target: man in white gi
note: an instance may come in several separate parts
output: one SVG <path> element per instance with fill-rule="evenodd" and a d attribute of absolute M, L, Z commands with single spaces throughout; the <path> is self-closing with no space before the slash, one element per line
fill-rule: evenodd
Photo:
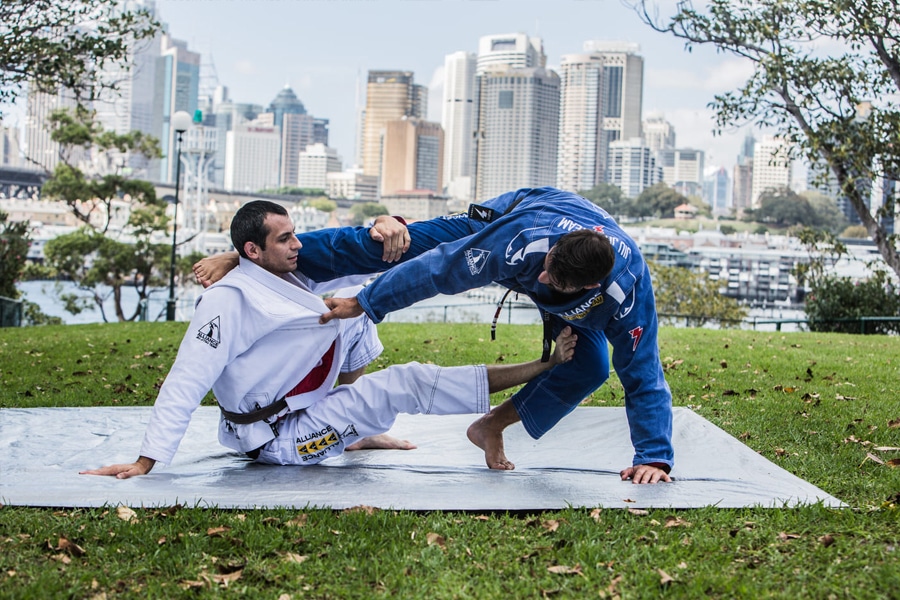
<path fill-rule="evenodd" d="M 333 387 L 343 364 L 344 372 L 357 372 L 382 350 L 367 317 L 351 321 L 335 320 L 323 325 L 318 318 L 329 309 L 315 292 L 322 287 L 295 271 L 300 244 L 284 207 L 267 201 L 254 201 L 239 209 L 231 225 L 232 240 L 241 255 L 239 267 L 201 295 L 175 361 L 153 407 L 138 459 L 132 463 L 111 465 L 81 473 L 125 478 L 148 473 L 157 462 L 171 463 L 193 413 L 211 387 L 222 410 L 218 433 L 221 444 L 245 453 L 262 463 L 310 465 L 341 453 L 347 446 L 382 447 L 377 442 L 367 446 L 365 440 L 389 430 L 398 413 L 460 414 L 488 412 L 489 394 L 523 383 L 559 363 L 572 359 L 576 337 L 567 329 L 557 339 L 557 347 L 550 362 L 444 368 L 416 363 L 397 365 L 359 378 L 354 384 Z"/>

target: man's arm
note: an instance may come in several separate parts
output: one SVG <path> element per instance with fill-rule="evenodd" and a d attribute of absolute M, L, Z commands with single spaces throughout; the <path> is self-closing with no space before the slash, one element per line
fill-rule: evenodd
<path fill-rule="evenodd" d="M 375 219 L 373 226 L 368 229 L 369 238 L 383 245 L 382 260 L 387 263 L 397 262 L 410 247 L 411 239 L 405 223 L 398 217 L 386 215 L 381 215 Z M 218 281 L 239 264 L 239 255 L 237 251 L 231 251 L 206 257 L 194 264 L 192 269 L 197 282 L 205 288 Z M 298 239 L 302 240 L 303 234 L 298 234 Z M 301 248 L 300 253 L 302 258 L 303 249 Z"/>
<path fill-rule="evenodd" d="M 107 476 L 114 476 L 119 479 L 126 479 L 134 476 L 143 475 L 151 471 L 156 462 L 155 460 L 141 455 L 135 463 L 111 465 L 96 469 L 80 471 L 79 474 L 83 474 Z"/>

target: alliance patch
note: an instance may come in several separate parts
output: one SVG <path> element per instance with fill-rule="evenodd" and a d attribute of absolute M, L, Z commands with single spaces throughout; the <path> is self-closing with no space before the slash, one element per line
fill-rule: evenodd
<path fill-rule="evenodd" d="M 489 251 L 476 248 L 470 248 L 465 251 L 466 264 L 472 276 L 478 275 L 483 269 L 491 252 Z"/>
<path fill-rule="evenodd" d="M 336 432 L 332 431 L 327 435 L 322 437 L 297 446 L 298 454 L 303 455 L 315 454 L 324 450 L 336 444 L 340 441 L 340 438 Z"/>
<path fill-rule="evenodd" d="M 199 328 L 196 339 L 202 341 L 215 349 L 220 343 L 220 317 L 218 316 Z"/>

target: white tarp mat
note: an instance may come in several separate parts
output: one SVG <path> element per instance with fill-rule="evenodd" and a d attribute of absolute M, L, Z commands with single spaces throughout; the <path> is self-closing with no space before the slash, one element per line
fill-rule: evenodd
<path fill-rule="evenodd" d="M 844 506 L 839 500 L 784 470 L 688 409 L 674 408 L 674 443 L 676 462 L 671 485 L 635 485 L 620 480 L 618 471 L 631 463 L 632 451 L 623 408 L 580 407 L 540 440 L 534 442 L 519 424 L 506 430 L 506 454 L 517 466 L 512 472 L 489 471 L 484 465 L 482 452 L 468 442 L 464 432 L 474 416 L 401 416 L 390 433 L 418 444 L 413 451 L 374 450 L 350 452 L 309 467 L 260 465 L 221 446 L 216 439 L 217 407 L 199 408 L 171 466 L 155 469 L 148 475 L 127 480 L 78 474 L 79 470 L 136 459 L 150 409 L 141 407 L 104 407 L 92 408 L 0 409 L 0 504 L 55 507 L 94 507 L 108 505 L 162 507 L 176 504 L 219 508 L 316 507 L 340 509 L 359 505 L 414 510 L 527 510 L 601 506 L 612 508 L 782 507 L 821 502 L 827 506 Z"/>

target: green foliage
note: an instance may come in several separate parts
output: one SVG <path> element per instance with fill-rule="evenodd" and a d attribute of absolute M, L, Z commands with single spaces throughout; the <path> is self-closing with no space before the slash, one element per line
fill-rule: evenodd
<path fill-rule="evenodd" d="M 337 208 L 337 203 L 332 200 L 325 198 L 317 198 L 308 202 L 308 205 L 322 212 L 330 213 L 334 212 Z"/>
<path fill-rule="evenodd" d="M 8 215 L 0 210 L 0 296 L 14 299 L 18 298 L 19 293 L 15 285 L 25 269 L 27 251 L 30 244 L 29 233 L 29 224 L 23 221 L 19 222 L 8 222 Z"/>
<path fill-rule="evenodd" d="M 718 283 L 710 279 L 708 273 L 695 273 L 686 268 L 664 266 L 657 264 L 650 264 L 653 280 L 657 309 L 663 323 L 678 321 L 685 317 L 688 325 L 701 326 L 709 322 L 715 322 L 726 328 L 740 326 L 740 321 L 747 316 L 749 310 L 734 299 L 720 294 Z"/>
<path fill-rule="evenodd" d="M 614 217 L 630 216 L 633 211 L 633 202 L 628 198 L 624 196 L 622 190 L 617 186 L 607 183 L 601 183 L 589 190 L 580 191 L 579 194 L 605 210 Z"/>
<path fill-rule="evenodd" d="M 138 225 L 132 230 L 136 233 L 133 241 L 126 243 L 87 228 L 52 239 L 45 246 L 46 265 L 57 275 L 75 282 L 81 293 L 61 294 L 66 310 L 72 314 L 77 314 L 92 304 L 99 308 L 104 321 L 108 320 L 102 303 L 111 295 L 114 300 L 115 318 L 120 321 L 136 319 L 140 314 L 140 302 L 131 315 L 125 315 L 122 305 L 122 289 L 126 286 L 134 286 L 140 300 L 148 299 L 153 287 L 164 285 L 166 281 L 163 266 L 167 266 L 170 247 L 164 244 L 154 244 L 149 241 L 150 234 L 155 228 L 149 225 Z M 147 218 L 147 211 L 135 211 L 132 215 L 133 221 L 138 223 Z"/>
<path fill-rule="evenodd" d="M 724 235 L 729 235 L 737 232 L 737 228 L 731 225 L 726 224 L 722 224 L 719 228 L 720 232 Z"/>
<path fill-rule="evenodd" d="M 793 157 L 803 156 L 811 165 L 822 165 L 836 178 L 841 194 L 851 204 L 891 270 L 900 277 L 900 234 L 891 234 L 882 218 L 896 214 L 896 196 L 892 194 L 874 215 L 867 205 L 873 182 L 882 177 L 893 180 L 900 171 L 900 81 L 900 54 L 896 40 L 900 38 L 900 13 L 894 0 L 858 2 L 843 0 L 711 0 L 698 9 L 690 2 L 678 2 L 673 15 L 659 19 L 656 1 L 639 0 L 635 3 L 643 20 L 657 30 L 684 40 L 689 47 L 706 44 L 750 62 L 754 68 L 752 76 L 737 89 L 717 95 L 712 104 L 719 130 L 752 123 L 778 133 L 787 143 Z"/>
<path fill-rule="evenodd" d="M 14 103 L 26 83 L 40 91 L 54 93 L 60 88 L 66 88 L 82 102 L 94 101 L 103 91 L 116 89 L 117 82 L 103 76 L 104 69 L 114 64 L 124 64 L 132 48 L 142 40 L 153 38 L 161 25 L 152 19 L 146 9 L 130 10 L 123 8 L 121 3 L 108 0 L 69 0 L 62 2 L 47 0 L 4 0 L 0 5 L 0 103 Z"/>
<path fill-rule="evenodd" d="M 846 227 L 840 235 L 840 237 L 846 238 L 863 239 L 868 238 L 868 232 L 863 226 L 859 225 L 852 225 Z"/>
<path fill-rule="evenodd" d="M 673 189 L 663 182 L 660 182 L 643 190 L 635 201 L 631 216 L 637 217 L 670 218 L 674 216 L 674 209 L 678 206 L 687 202 L 687 198 Z"/>
<path fill-rule="evenodd" d="M 811 331 L 873 334 L 900 333 L 900 321 L 859 321 L 859 317 L 876 317 L 880 316 L 900 318 L 900 288 L 892 284 L 885 271 L 877 271 L 871 278 L 861 281 L 854 281 L 849 278 L 827 275 L 814 281 L 806 298 L 805 309 Z"/>
<path fill-rule="evenodd" d="M 351 220 L 352 224 L 356 226 L 364 225 L 377 216 L 389 214 L 387 210 L 383 205 L 375 203 L 357 203 L 352 206 L 350 210 Z"/>
<path fill-rule="evenodd" d="M 265 194 L 278 195 L 307 196 L 324 196 L 324 190 L 316 188 L 302 188 L 291 186 L 284 186 L 277 188 L 267 188 L 259 192 Z"/>
<path fill-rule="evenodd" d="M 787 227 L 799 225 L 820 229 L 832 233 L 836 233 L 846 226 L 846 220 L 833 200 L 817 193 L 809 193 L 799 194 L 787 188 L 782 188 L 777 190 L 764 192 L 760 198 L 760 205 L 757 209 L 746 211 L 748 215 L 759 221 L 774 224 L 780 227 Z"/>

